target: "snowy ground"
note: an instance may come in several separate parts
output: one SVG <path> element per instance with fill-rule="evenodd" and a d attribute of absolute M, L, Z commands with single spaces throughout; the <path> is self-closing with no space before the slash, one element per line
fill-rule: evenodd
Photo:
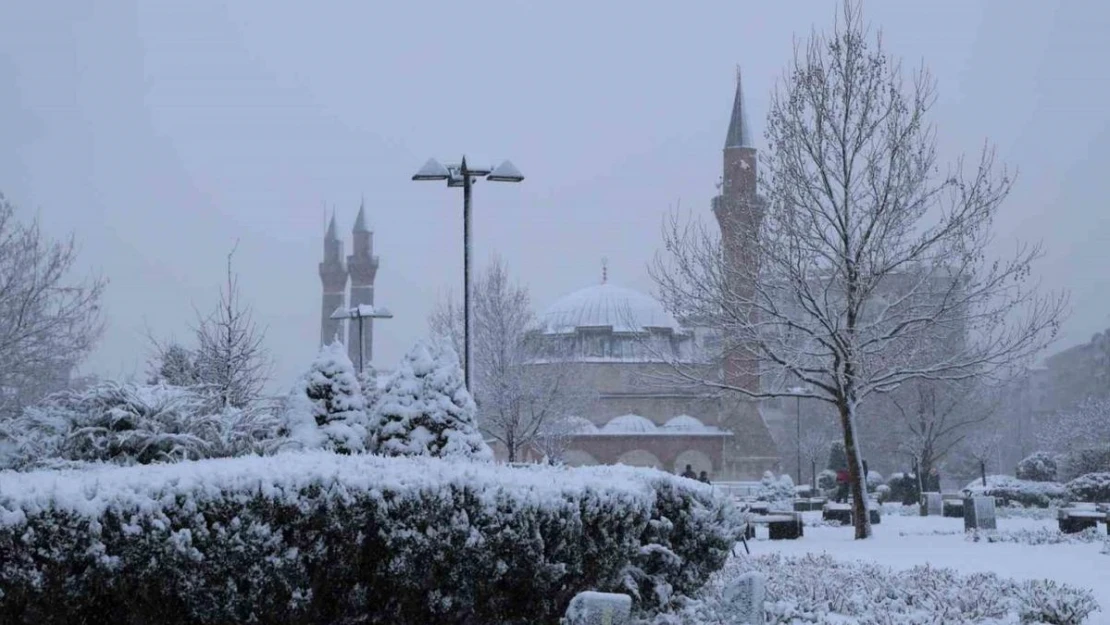
<path fill-rule="evenodd" d="M 864 560 L 899 569 L 925 564 L 954 569 L 963 573 L 990 572 L 1020 580 L 1044 578 L 1092 590 L 1102 609 L 1086 621 L 1093 625 L 1110 625 L 1110 555 L 1101 555 L 1102 543 L 1039 545 L 1034 546 L 1009 543 L 970 542 L 964 538 L 962 519 L 884 515 L 881 524 L 874 527 L 874 538 L 867 541 L 854 541 L 851 527 L 807 527 L 801 540 L 767 541 L 765 528 L 749 546 L 753 555 L 776 552 L 786 555 L 801 555 L 807 553 L 827 553 L 835 558 Z M 1057 527 L 1056 521 L 1006 518 L 999 518 L 999 531 L 1031 530 Z M 805 513 L 807 521 L 820 519 L 820 512 Z"/>

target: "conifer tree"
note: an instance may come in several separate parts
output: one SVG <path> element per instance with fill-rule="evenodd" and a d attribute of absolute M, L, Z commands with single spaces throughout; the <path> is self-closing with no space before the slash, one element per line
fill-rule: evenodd
<path fill-rule="evenodd" d="M 486 460 L 492 459 L 492 452 L 478 431 L 475 404 L 464 384 L 463 373 L 454 350 L 445 345 L 429 345 L 423 342 L 416 345 L 404 358 L 397 370 L 390 378 L 379 402 L 371 429 L 377 452 L 386 455 L 420 455 Z"/>
<path fill-rule="evenodd" d="M 305 396 L 311 404 L 313 417 L 325 439 L 323 446 L 341 453 L 355 453 L 365 451 L 368 438 L 366 406 L 355 370 L 343 345 L 337 341 L 322 348 L 297 391 Z"/>

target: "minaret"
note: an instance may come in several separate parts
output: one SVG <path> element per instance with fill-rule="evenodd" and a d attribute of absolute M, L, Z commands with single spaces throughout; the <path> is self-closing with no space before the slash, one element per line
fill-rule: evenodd
<path fill-rule="evenodd" d="M 723 152 L 723 176 L 721 182 L 721 194 L 713 199 L 712 208 L 721 230 L 721 243 L 729 274 L 726 280 L 731 298 L 750 299 L 753 291 L 752 281 L 758 269 L 757 237 L 763 214 L 763 199 L 757 195 L 757 155 L 747 121 L 740 72 L 738 67 L 734 101 Z M 757 391 L 759 380 L 755 374 L 755 356 L 742 346 L 732 345 L 732 349 L 725 356 L 724 374 L 727 382 Z"/>
<path fill-rule="evenodd" d="M 338 237 L 334 211 L 324 238 L 324 251 L 323 262 L 319 263 L 319 273 L 323 287 L 321 317 L 321 345 L 329 344 L 334 340 L 344 341 L 343 328 L 340 321 L 329 318 L 339 307 L 344 306 L 345 292 L 348 274 L 343 261 L 343 243 Z"/>
<path fill-rule="evenodd" d="M 351 280 L 349 304 L 352 308 L 361 304 L 373 305 L 374 301 L 374 283 L 380 259 L 373 255 L 372 231 L 367 227 L 364 204 L 362 202 L 352 231 L 353 241 L 352 254 L 347 257 L 347 265 Z M 357 319 L 350 319 L 348 329 L 348 343 L 349 357 L 358 367 L 359 359 L 359 331 Z M 373 328 L 373 319 L 363 319 L 362 338 L 362 352 L 366 363 L 372 362 Z"/>

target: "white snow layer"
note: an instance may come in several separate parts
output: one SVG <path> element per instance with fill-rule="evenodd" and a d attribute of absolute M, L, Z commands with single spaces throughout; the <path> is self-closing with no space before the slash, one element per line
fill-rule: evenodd
<path fill-rule="evenodd" d="M 517 468 L 491 463 L 421 457 L 385 457 L 369 455 L 342 455 L 324 451 L 287 452 L 266 458 L 257 456 L 167 464 L 121 467 L 107 465 L 83 470 L 61 470 L 20 473 L 0 470 L 0 525 L 7 526 L 24 524 L 26 517 L 54 508 L 95 519 L 107 509 L 132 510 L 157 516 L 160 511 L 188 507 L 193 502 L 227 499 L 237 493 L 245 495 L 261 494 L 271 500 L 295 503 L 301 490 L 313 485 L 340 492 L 367 491 L 378 497 L 387 492 L 433 491 L 469 486 L 493 509 L 505 496 L 540 505 L 565 503 L 565 495 L 587 491 L 604 492 L 609 497 L 651 505 L 656 494 L 648 482 L 663 479 L 680 479 L 662 472 L 619 466 L 578 468 L 540 467 Z M 695 488 L 684 479 L 683 488 Z"/>

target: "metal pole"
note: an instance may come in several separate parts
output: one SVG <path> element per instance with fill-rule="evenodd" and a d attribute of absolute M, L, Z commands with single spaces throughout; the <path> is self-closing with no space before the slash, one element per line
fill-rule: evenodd
<path fill-rule="evenodd" d="M 464 356 L 463 361 L 465 385 L 468 391 L 473 394 L 471 358 L 472 352 L 471 305 L 470 307 L 471 290 L 471 179 L 467 167 L 465 157 L 463 157 L 460 169 L 463 180 L 464 210 L 464 346 Z"/>
<path fill-rule="evenodd" d="M 358 317 L 359 339 L 359 371 L 361 374 L 364 370 L 364 355 L 363 326 L 363 318 L 359 311 Z"/>
<path fill-rule="evenodd" d="M 797 455 L 797 484 L 802 485 L 802 480 L 801 447 L 801 437 L 800 401 L 801 397 L 799 395 L 797 398 Z"/>

